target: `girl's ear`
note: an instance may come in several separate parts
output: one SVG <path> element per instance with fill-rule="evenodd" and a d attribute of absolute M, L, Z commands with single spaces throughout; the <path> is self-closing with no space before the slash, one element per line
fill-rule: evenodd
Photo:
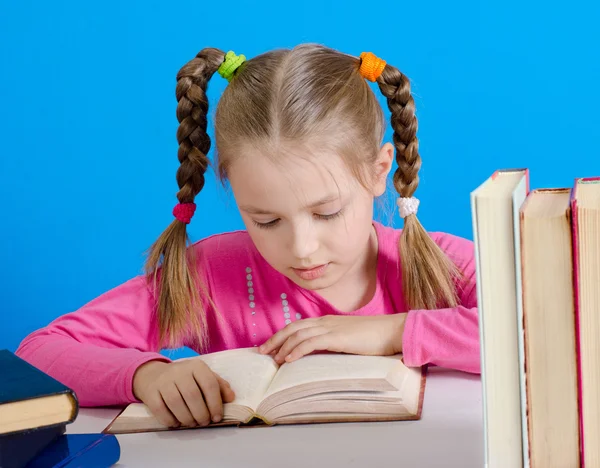
<path fill-rule="evenodd" d="M 375 164 L 375 178 L 373 188 L 373 195 L 377 197 L 385 194 L 387 177 L 392 167 L 394 156 L 394 146 L 390 143 L 385 143 L 379 151 Z"/>

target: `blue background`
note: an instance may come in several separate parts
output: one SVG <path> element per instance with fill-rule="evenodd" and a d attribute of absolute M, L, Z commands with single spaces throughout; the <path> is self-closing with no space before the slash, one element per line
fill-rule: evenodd
<path fill-rule="evenodd" d="M 177 165 L 175 78 L 177 71 L 203 47 L 212 46 L 252 56 L 277 47 L 291 47 L 302 42 L 318 42 L 354 55 L 368 49 L 402 70 L 411 78 L 417 106 L 422 167 L 418 196 L 421 200 L 420 219 L 427 230 L 443 230 L 472 239 L 468 194 L 497 168 L 530 167 L 532 188 L 570 186 L 576 176 L 600 176 L 597 146 L 600 69 L 599 2 L 445 2 L 395 2 L 375 0 L 365 3 L 313 1 L 289 4 L 280 1 L 248 2 L 153 1 L 55 2 L 2 0 L 0 7 L 0 242 L 3 254 L 0 269 L 0 347 L 14 350 L 25 335 L 141 272 L 145 251 L 172 219 Z M 207 185 L 197 200 L 200 206 L 189 229 L 193 241 L 212 233 L 244 227 L 231 199 L 209 173 Z M 226 84 L 218 75 L 210 84 L 209 96 L 213 105 Z M 387 211 L 379 210 L 379 219 L 387 222 Z M 397 214 L 391 222 L 401 227 Z"/>

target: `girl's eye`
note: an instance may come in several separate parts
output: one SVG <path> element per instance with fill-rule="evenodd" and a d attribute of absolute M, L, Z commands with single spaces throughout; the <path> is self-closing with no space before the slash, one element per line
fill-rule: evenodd
<path fill-rule="evenodd" d="M 340 211 L 331 214 L 325 215 L 319 214 L 315 214 L 315 215 L 318 219 L 325 220 L 330 220 L 334 219 L 338 217 L 342 214 L 342 210 L 338 210 Z"/>
<path fill-rule="evenodd" d="M 260 223 L 256 221 L 253 220 L 253 223 L 258 227 L 262 229 L 268 229 L 276 226 L 276 225 L 279 221 L 279 219 L 275 219 L 275 220 L 267 222 L 268 223 Z"/>
<path fill-rule="evenodd" d="M 267 229 L 275 227 L 279 223 L 280 219 L 278 217 L 277 219 L 264 223 L 260 223 L 254 220 L 253 221 L 254 225 L 262 229 Z M 331 220 L 341 216 L 343 210 L 338 210 L 340 211 L 330 214 L 324 215 L 315 213 L 314 215 L 317 219 L 322 220 Z"/>

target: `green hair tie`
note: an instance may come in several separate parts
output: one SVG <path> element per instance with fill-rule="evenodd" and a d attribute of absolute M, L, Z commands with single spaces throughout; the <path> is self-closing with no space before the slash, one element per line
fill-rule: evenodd
<path fill-rule="evenodd" d="M 240 65 L 246 61 L 246 57 L 243 55 L 236 55 L 232 50 L 226 53 L 224 60 L 218 69 L 218 73 L 230 83 L 234 73 Z"/>

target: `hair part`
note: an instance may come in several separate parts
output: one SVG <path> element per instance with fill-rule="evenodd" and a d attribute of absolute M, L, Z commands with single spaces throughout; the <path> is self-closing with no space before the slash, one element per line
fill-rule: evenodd
<path fill-rule="evenodd" d="M 359 72 L 360 59 L 320 45 L 304 44 L 290 50 L 275 50 L 257 56 L 243 63 L 237 70 L 220 98 L 215 114 L 216 174 L 223 182 L 236 158 L 243 157 L 242 149 L 252 144 L 276 162 L 290 145 L 326 147 L 331 153 L 339 154 L 362 184 L 368 188 L 375 175 L 375 164 L 385 131 L 383 111 L 369 85 Z M 188 248 L 189 240 L 184 222 L 174 220 L 151 247 L 146 266 L 147 278 L 155 290 L 161 345 L 174 346 L 184 337 L 194 338 L 204 350 L 208 343 L 206 311 L 202 307 L 211 300 L 198 276 L 194 248 Z M 211 142 L 207 132 L 208 99 L 206 93 L 209 81 L 223 61 L 226 53 L 216 48 L 205 48 L 178 71 L 176 88 L 178 129 L 177 133 L 179 166 L 176 177 L 179 188 L 177 196 L 180 203 L 192 203 L 204 185 Z M 414 214 L 406 218 L 399 245 L 402 268 L 402 286 L 410 309 L 435 308 L 441 304 L 456 305 L 456 294 L 453 282 L 458 270 L 425 231 Z M 394 185 L 400 196 L 411 197 L 418 186 L 421 161 L 418 153 L 417 122 L 408 79 L 394 67 L 387 65 L 377 81 L 390 109 L 398 168 L 393 177 Z"/>

